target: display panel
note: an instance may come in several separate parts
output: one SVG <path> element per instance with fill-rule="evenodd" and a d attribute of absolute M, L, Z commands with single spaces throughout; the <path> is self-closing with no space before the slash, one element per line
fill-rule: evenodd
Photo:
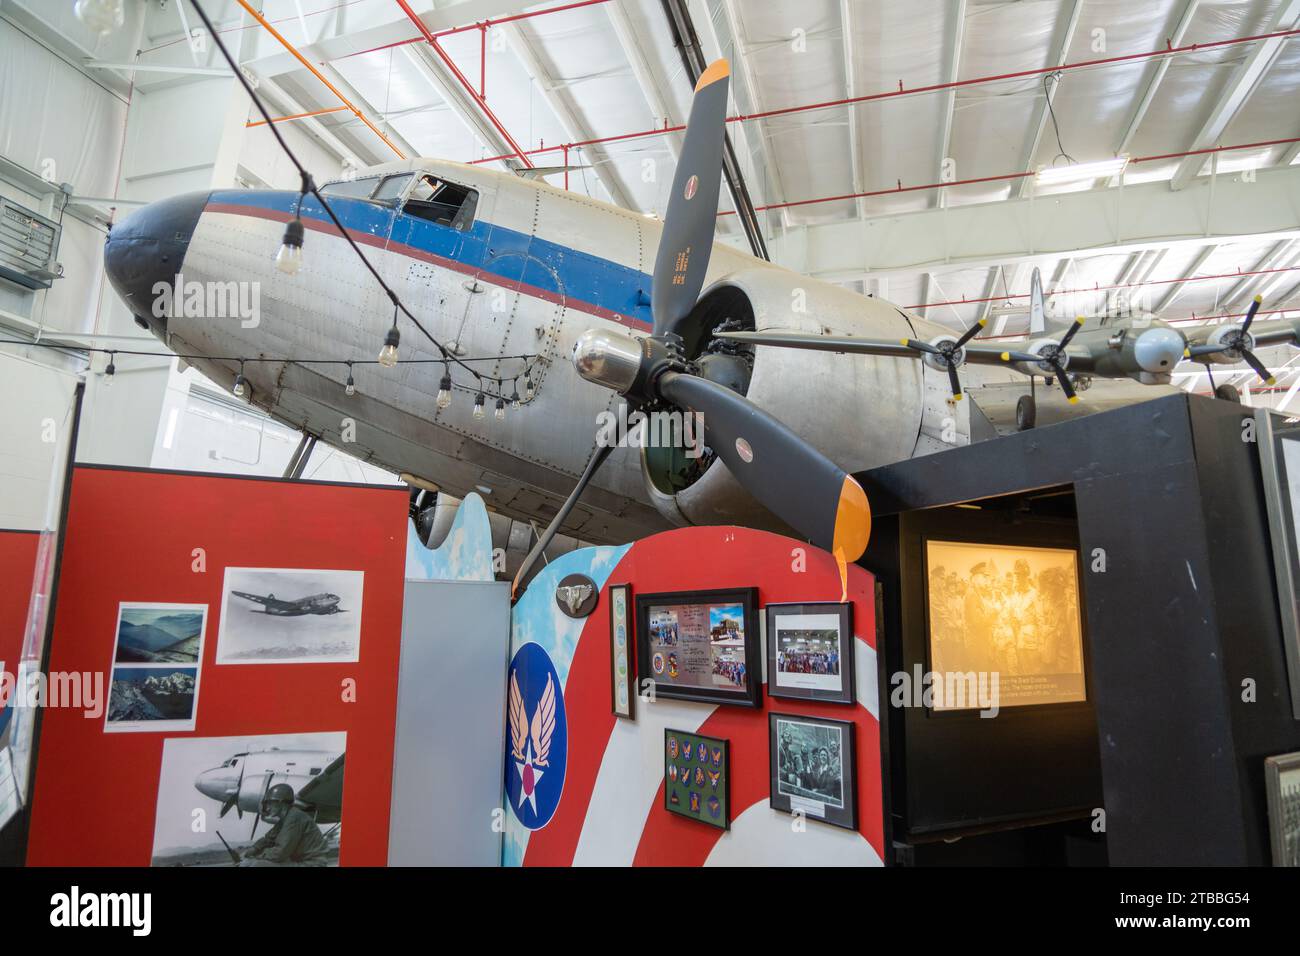
<path fill-rule="evenodd" d="M 926 541 L 926 596 L 934 711 L 984 709 L 992 694 L 1000 708 L 1086 701 L 1076 550 L 1004 545 L 930 539 Z"/>
<path fill-rule="evenodd" d="M 734 703 L 757 706 L 761 679 L 758 637 L 755 618 L 756 594 L 754 588 L 637 596 L 639 674 L 653 680 L 656 696 L 720 703 Z"/>
<path fill-rule="evenodd" d="M 628 719 L 634 719 L 636 677 L 632 654 L 633 639 L 631 629 L 631 592 L 629 584 L 618 584 L 609 586 L 611 661 L 611 709 L 615 715 Z"/>
<path fill-rule="evenodd" d="M 1293 716 L 1300 721 L 1300 425 L 1266 409 L 1256 409 L 1256 418 L 1261 472 L 1269 518 L 1274 570 L 1287 665 Z"/>
<path fill-rule="evenodd" d="M 1273 864 L 1280 867 L 1300 867 L 1300 752 L 1265 758 L 1266 784 Z"/>
<path fill-rule="evenodd" d="M 666 728 L 664 738 L 664 807 L 670 812 L 725 830 L 730 829 L 729 740 Z"/>

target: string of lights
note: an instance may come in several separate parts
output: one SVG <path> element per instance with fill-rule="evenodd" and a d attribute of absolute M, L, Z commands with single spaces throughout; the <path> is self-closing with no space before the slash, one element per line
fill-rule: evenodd
<path fill-rule="evenodd" d="M 303 365 L 345 365 L 349 370 L 345 391 L 349 395 L 356 393 L 351 367 L 374 364 L 390 369 L 399 364 L 400 339 L 399 316 L 405 316 L 438 351 L 439 358 L 404 360 L 400 364 L 440 364 L 444 366 L 436 403 L 440 410 L 449 406 L 455 389 L 475 394 L 474 416 L 482 419 L 488 398 L 495 402 L 495 418 L 504 419 L 506 402 L 517 408 L 535 396 L 534 370 L 545 361 L 540 354 L 470 358 L 458 357 L 451 348 L 439 341 L 404 303 L 359 246 L 316 185 L 312 177 L 285 140 L 268 111 L 198 0 L 189 0 L 234 75 L 266 122 L 278 145 L 300 175 L 300 189 L 293 219 L 287 224 L 280 247 L 275 256 L 276 267 L 287 276 L 296 275 L 302 267 L 305 231 L 300 212 L 307 194 L 313 196 L 341 236 L 395 307 L 392 323 L 375 360 L 256 356 L 193 356 L 114 349 L 71 346 L 51 346 L 47 343 L 18 342 L 5 344 L 40 345 L 107 354 L 110 361 L 104 372 L 110 376 L 115 372 L 115 355 L 152 355 L 240 363 L 233 393 L 241 397 L 248 393 L 248 384 L 243 374 L 245 365 L 257 362 L 288 363 Z M 520 361 L 524 365 L 512 375 L 493 375 L 471 367 L 470 363 Z M 451 370 L 458 367 L 474 377 L 473 387 L 454 381 Z M 512 384 L 512 395 L 505 395 L 506 383 Z M 520 378 L 524 383 L 522 394 L 519 389 Z"/>

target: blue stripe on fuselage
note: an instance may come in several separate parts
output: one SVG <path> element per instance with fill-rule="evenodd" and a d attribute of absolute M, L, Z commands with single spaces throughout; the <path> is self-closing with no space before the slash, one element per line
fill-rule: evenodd
<path fill-rule="evenodd" d="M 336 196 L 329 199 L 331 207 L 349 231 L 390 240 L 482 271 L 489 280 L 494 276 L 509 282 L 520 282 L 568 300 L 584 302 L 648 326 L 652 323 L 649 299 L 652 277 L 636 269 L 483 220 L 476 220 L 469 231 L 463 233 L 414 217 L 400 214 L 396 209 L 368 201 Z M 250 207 L 292 215 L 298 204 L 297 192 L 261 190 L 214 191 L 209 203 Z M 309 196 L 303 201 L 300 216 L 327 224 L 331 222 L 318 201 Z"/>

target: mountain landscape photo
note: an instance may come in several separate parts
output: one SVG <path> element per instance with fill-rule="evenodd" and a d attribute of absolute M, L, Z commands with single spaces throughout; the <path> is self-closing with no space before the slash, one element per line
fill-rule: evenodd
<path fill-rule="evenodd" d="M 119 620 L 116 663 L 197 663 L 201 647 L 205 613 L 203 608 L 187 609 L 142 606 L 123 608 Z"/>
<path fill-rule="evenodd" d="M 118 668 L 114 670 L 107 719 L 111 723 L 171 720 L 190 720 L 193 715 L 197 668 L 169 669 Z"/>

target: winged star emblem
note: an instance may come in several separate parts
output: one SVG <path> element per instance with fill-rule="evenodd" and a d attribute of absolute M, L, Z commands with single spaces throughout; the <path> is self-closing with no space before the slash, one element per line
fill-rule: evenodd
<path fill-rule="evenodd" d="M 508 714 L 511 742 L 511 753 L 521 780 L 519 799 L 520 809 L 526 802 L 531 805 L 533 813 L 537 815 L 536 788 L 545 772 L 541 768 L 547 768 L 552 737 L 556 726 L 556 691 L 552 676 L 548 674 L 545 687 L 530 722 L 517 679 L 517 671 L 511 671 Z"/>
<path fill-rule="evenodd" d="M 571 614 L 576 614 L 578 610 L 587 600 L 594 591 L 592 584 L 582 583 L 580 584 L 562 586 L 557 588 L 557 595 L 564 603 Z"/>

